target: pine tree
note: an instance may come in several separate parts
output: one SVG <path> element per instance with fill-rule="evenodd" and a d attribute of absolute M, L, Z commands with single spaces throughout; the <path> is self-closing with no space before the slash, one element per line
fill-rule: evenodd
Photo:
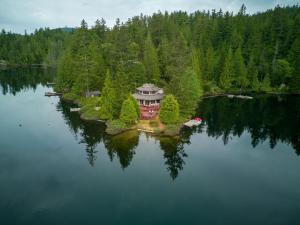
<path fill-rule="evenodd" d="M 152 42 L 150 35 L 148 35 L 145 42 L 144 51 L 144 60 L 143 62 L 145 66 L 146 74 L 148 81 L 155 83 L 158 83 L 160 79 L 160 75 L 158 59 L 157 53 L 155 48 Z"/>
<path fill-rule="evenodd" d="M 161 121 L 166 124 L 174 124 L 178 122 L 179 118 L 179 105 L 176 99 L 173 95 L 168 95 L 162 100 L 161 105 L 159 115 Z"/>
<path fill-rule="evenodd" d="M 292 67 L 292 77 L 290 80 L 290 84 L 289 84 L 291 91 L 298 93 L 300 93 L 300 37 L 297 37 L 295 41 L 293 43 L 291 49 L 289 53 L 289 57 L 288 57 Z M 300 22 L 300 18 L 299 16 L 299 20 Z M 299 30 L 298 31 L 299 33 Z"/>
<path fill-rule="evenodd" d="M 259 91 L 260 87 L 260 83 L 258 79 L 258 71 L 253 58 L 252 56 L 250 59 L 249 65 L 248 63 L 247 74 L 247 78 L 250 82 L 251 88 L 255 91 Z"/>
<path fill-rule="evenodd" d="M 199 81 L 202 80 L 202 76 L 200 64 L 200 54 L 198 49 L 192 48 L 191 55 L 192 68 L 195 72 Z"/>
<path fill-rule="evenodd" d="M 167 36 L 163 36 L 163 37 L 159 45 L 158 49 L 158 53 L 159 63 L 161 74 L 162 79 L 166 80 L 164 81 L 169 81 L 170 79 L 171 78 L 167 76 L 166 71 L 167 66 L 168 62 L 169 54 L 169 46 L 168 41 L 166 37 Z"/>
<path fill-rule="evenodd" d="M 127 61 L 125 62 L 124 69 L 126 74 L 128 75 L 130 84 L 132 90 L 139 86 L 147 81 L 145 67 L 142 62 L 139 61 L 139 52 L 140 52 L 138 44 L 137 45 L 134 41 L 129 45 L 128 50 Z"/>
<path fill-rule="evenodd" d="M 109 71 L 107 71 L 106 77 L 105 79 L 104 86 L 101 93 L 100 102 L 100 107 L 99 114 L 101 119 L 109 120 L 113 119 L 114 112 L 115 110 L 113 105 L 116 99 L 116 94 L 114 89 Z"/>
<path fill-rule="evenodd" d="M 271 83 L 269 74 L 266 74 L 262 82 L 262 85 L 261 90 L 265 92 L 267 92 L 271 90 Z"/>
<path fill-rule="evenodd" d="M 231 84 L 233 72 L 232 52 L 231 48 L 229 48 L 228 53 L 225 59 L 224 66 L 223 64 L 223 69 L 221 73 L 219 82 L 219 86 L 224 89 L 227 90 L 231 87 Z"/>
<path fill-rule="evenodd" d="M 247 71 L 245 66 L 244 61 L 241 50 L 240 46 L 235 52 L 234 55 L 233 59 L 234 71 L 234 80 L 236 81 L 238 86 L 244 89 L 249 85 L 249 82 L 247 78 Z"/>
<path fill-rule="evenodd" d="M 171 89 L 172 93 L 176 98 L 177 99 L 180 106 L 180 111 L 181 115 L 185 116 L 189 116 L 193 114 L 198 102 L 200 97 L 202 94 L 202 86 L 195 72 L 191 68 L 187 68 L 185 72 L 181 75 L 179 79 L 172 82 L 177 82 L 172 85 L 173 89 Z"/>
<path fill-rule="evenodd" d="M 207 50 L 205 55 L 204 72 L 203 76 L 204 80 L 208 81 L 212 81 L 214 78 L 215 62 L 215 58 L 216 56 L 214 50 L 210 45 Z"/>
<path fill-rule="evenodd" d="M 128 125 L 130 125 L 137 121 L 138 117 L 137 111 L 134 103 L 132 98 L 130 97 L 129 97 L 123 102 L 120 115 L 120 120 L 124 123 Z"/>
<path fill-rule="evenodd" d="M 186 41 L 182 33 L 180 33 L 175 36 L 170 44 L 170 46 L 168 60 L 166 67 L 166 74 L 167 80 L 174 80 L 179 79 L 179 78 L 184 72 L 187 68 L 189 64 L 190 59 Z"/>
<path fill-rule="evenodd" d="M 130 98 L 133 103 L 137 113 L 137 114 L 139 118 L 140 112 L 140 107 L 137 101 L 133 96 L 133 95 L 130 94 L 129 96 L 129 100 Z"/>

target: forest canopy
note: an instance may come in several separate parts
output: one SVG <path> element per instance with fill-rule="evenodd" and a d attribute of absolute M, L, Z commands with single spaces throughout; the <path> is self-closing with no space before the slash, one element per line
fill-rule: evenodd
<path fill-rule="evenodd" d="M 300 91 L 300 6 L 276 7 L 265 12 L 249 15 L 244 4 L 237 13 L 227 12 L 214 10 L 210 11 L 196 11 L 190 14 L 182 11 L 170 12 L 157 12 L 150 16 L 141 15 L 133 17 L 122 24 L 118 19 L 113 27 L 108 27 L 104 19 L 97 20 L 90 28 L 83 19 L 80 26 L 69 33 L 62 29 L 50 30 L 49 28 L 37 30 L 32 34 L 18 35 L 2 30 L 0 37 L 0 60 L 13 64 L 42 64 L 57 67 L 57 74 L 56 81 L 59 89 L 65 92 L 71 92 L 79 96 L 84 96 L 86 92 L 93 90 L 102 91 L 107 71 L 111 74 L 112 85 L 117 91 L 117 111 L 121 110 L 122 103 L 136 87 L 146 82 L 155 83 L 178 98 L 180 106 L 185 102 L 180 99 L 189 99 L 184 93 L 191 95 L 191 91 L 183 91 L 186 89 L 191 90 L 196 87 L 207 92 L 235 90 L 267 91 L 274 90 L 282 90 L 295 93 Z M 200 96 L 201 90 L 191 98 Z M 188 87 L 181 85 L 192 85 Z"/>

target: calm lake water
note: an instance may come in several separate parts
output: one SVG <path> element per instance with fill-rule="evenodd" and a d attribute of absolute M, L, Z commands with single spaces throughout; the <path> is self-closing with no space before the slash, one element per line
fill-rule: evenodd
<path fill-rule="evenodd" d="M 0 223 L 4 225 L 32 225 L 123 224 L 129 225 L 142 224 L 190 224 L 250 224 L 279 224 L 299 224 L 300 194 L 300 97 L 292 96 L 257 96 L 252 100 L 244 100 L 221 98 L 204 99 L 196 112 L 206 121 L 203 126 L 192 129 L 183 129 L 180 140 L 152 137 L 143 133 L 132 132 L 115 137 L 110 137 L 104 133 L 104 124 L 82 122 L 77 113 L 69 113 L 70 106 L 61 102 L 58 97 L 44 97 L 44 92 L 51 90 L 45 83 L 52 80 L 53 71 L 30 70 L 0 71 Z"/>

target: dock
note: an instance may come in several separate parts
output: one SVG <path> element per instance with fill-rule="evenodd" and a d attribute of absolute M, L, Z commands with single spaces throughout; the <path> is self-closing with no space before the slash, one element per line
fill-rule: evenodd
<path fill-rule="evenodd" d="M 49 97 L 54 96 L 59 96 L 62 94 L 55 92 L 45 92 L 45 96 Z"/>
<path fill-rule="evenodd" d="M 154 133 L 154 131 L 153 130 L 141 129 L 140 128 L 136 130 L 147 133 Z"/>
<path fill-rule="evenodd" d="M 193 120 L 195 119 L 189 121 L 183 124 L 188 127 L 192 127 L 200 125 L 202 122 L 202 120 Z"/>
<path fill-rule="evenodd" d="M 227 97 L 229 98 L 233 98 L 248 99 L 253 99 L 253 97 L 244 95 L 236 95 L 228 94 Z"/>
<path fill-rule="evenodd" d="M 70 112 L 79 112 L 81 108 L 70 108 Z"/>

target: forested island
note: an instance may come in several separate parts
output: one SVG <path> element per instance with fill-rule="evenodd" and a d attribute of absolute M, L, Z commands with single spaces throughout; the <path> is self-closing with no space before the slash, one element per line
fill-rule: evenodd
<path fill-rule="evenodd" d="M 121 24 L 118 19 L 112 28 L 108 27 L 104 19 L 98 20 L 89 28 L 84 19 L 79 27 L 74 29 L 40 29 L 31 34 L 19 35 L 2 30 L 0 37 L 0 64 L 18 66 L 39 65 L 57 67 L 57 74 L 55 78 L 55 90 L 62 94 L 63 99 L 80 105 L 83 118 L 87 119 L 108 121 L 107 131 L 113 134 L 139 126 L 139 106 L 131 94 L 135 92 L 136 88 L 146 83 L 151 83 L 163 89 L 166 95 L 161 104 L 159 119 L 150 122 L 156 132 L 171 135 L 177 134 L 183 122 L 194 114 L 200 98 L 203 94 L 238 93 L 244 92 L 300 94 L 300 6 L 276 7 L 268 11 L 251 15 L 247 14 L 246 8 L 243 4 L 238 13 L 218 11 L 197 11 L 190 14 L 180 11 L 169 13 L 158 12 L 150 16 L 138 15 Z M 90 97 L 89 92 L 100 91 L 100 97 Z"/>

